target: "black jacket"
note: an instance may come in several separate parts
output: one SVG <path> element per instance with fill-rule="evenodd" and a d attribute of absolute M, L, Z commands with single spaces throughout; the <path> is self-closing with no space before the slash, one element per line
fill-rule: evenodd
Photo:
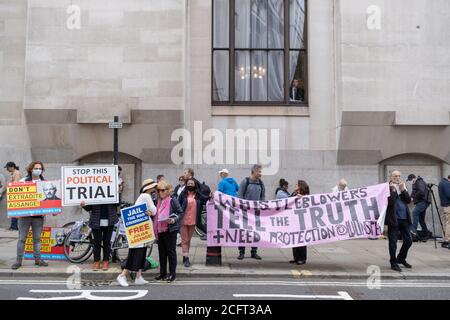
<path fill-rule="evenodd" d="M 407 219 L 409 224 L 412 224 L 411 216 L 410 211 L 408 206 L 411 202 L 411 198 L 407 190 L 403 191 L 399 196 L 397 193 L 395 188 L 391 188 L 390 191 L 390 196 L 388 199 L 388 204 L 385 221 L 385 225 L 390 226 L 396 226 L 398 225 L 397 216 L 395 210 L 395 206 L 396 200 L 400 197 L 401 201 L 405 204 L 407 211 Z"/>
<path fill-rule="evenodd" d="M 211 191 L 210 187 L 203 182 L 204 183 L 200 183 L 197 179 L 193 178 L 196 184 L 197 192 L 200 196 L 200 201 L 201 199 L 202 205 L 205 204 L 206 204 L 210 197 Z M 186 191 L 187 193 L 187 189 L 186 188 L 182 191 L 184 192 Z"/>
<path fill-rule="evenodd" d="M 421 176 L 417 177 L 416 181 L 412 186 L 412 190 L 411 197 L 413 200 L 414 204 L 416 204 L 420 202 L 425 202 L 429 203 L 429 193 L 427 185 L 425 181 L 420 177 Z"/>
<path fill-rule="evenodd" d="M 203 209 L 203 204 L 207 202 L 209 199 L 209 195 L 207 196 L 199 192 L 196 192 L 195 201 L 196 199 L 196 217 L 200 217 Z M 188 192 L 186 187 L 180 195 L 179 199 L 183 212 L 185 212 L 188 204 Z"/>
<path fill-rule="evenodd" d="M 295 92 L 295 96 L 293 93 L 293 88 L 291 85 L 290 90 L 290 99 L 292 99 L 298 101 L 304 101 L 304 89 L 302 88 L 296 88 Z"/>
<path fill-rule="evenodd" d="M 441 206 L 444 207 L 450 206 L 450 182 L 449 180 L 444 178 L 439 184 L 438 188 L 439 192 L 440 202 L 441 200 Z"/>
<path fill-rule="evenodd" d="M 177 216 L 176 221 L 174 224 L 169 224 L 169 232 L 173 232 L 178 231 L 180 230 L 182 221 L 184 216 L 184 211 L 181 206 L 180 203 L 176 197 L 171 197 L 170 215 L 175 215 Z"/>
<path fill-rule="evenodd" d="M 86 205 L 86 206 L 82 208 L 90 213 L 89 226 L 92 229 L 100 229 L 101 206 L 107 206 L 108 216 L 108 226 L 112 226 L 116 224 L 119 220 L 117 210 L 117 204 L 102 204 L 100 205 Z"/>
<path fill-rule="evenodd" d="M 178 184 L 175 188 L 173 192 L 172 196 L 175 197 L 180 201 L 180 197 L 178 195 L 178 190 L 182 187 Z M 180 195 L 181 197 L 181 192 Z"/>

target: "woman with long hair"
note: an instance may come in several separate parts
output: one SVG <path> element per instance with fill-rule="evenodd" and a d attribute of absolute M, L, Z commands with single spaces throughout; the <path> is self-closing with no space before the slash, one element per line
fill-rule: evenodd
<path fill-rule="evenodd" d="M 290 263 L 301 265 L 305 264 L 307 259 L 307 247 L 305 246 L 301 246 L 299 247 L 294 247 L 293 250 L 293 260 L 290 261 Z M 293 196 L 302 197 L 310 194 L 310 190 L 308 184 L 303 180 L 298 180 L 298 182 L 295 190 L 292 195 Z"/>
<path fill-rule="evenodd" d="M 189 259 L 190 242 L 195 231 L 196 220 L 199 210 L 201 213 L 202 207 L 202 203 L 209 199 L 205 199 L 199 191 L 199 187 L 194 179 L 187 179 L 186 187 L 179 197 L 181 206 L 183 210 L 184 214 L 183 220 L 181 226 L 182 254 L 183 252 L 183 265 L 187 268 L 191 266 Z"/>
<path fill-rule="evenodd" d="M 35 215 L 37 216 L 22 217 L 18 219 L 19 238 L 17 244 L 17 252 L 16 263 L 12 265 L 11 269 L 16 270 L 22 266 L 26 240 L 30 226 L 32 230 L 35 265 L 42 267 L 48 266 L 47 262 L 41 259 L 41 252 L 40 254 L 41 243 L 40 239 L 44 223 L 44 215 Z M 43 173 L 45 170 L 43 163 L 40 161 L 34 161 L 26 168 L 27 172 L 27 176 L 20 181 L 25 182 L 31 182 L 44 181 Z"/>

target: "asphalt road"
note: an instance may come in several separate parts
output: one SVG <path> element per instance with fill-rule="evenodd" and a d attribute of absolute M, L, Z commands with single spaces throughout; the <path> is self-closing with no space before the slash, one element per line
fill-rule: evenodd
<path fill-rule="evenodd" d="M 327 280 L 316 281 L 304 280 L 283 281 L 272 279 L 254 279 L 250 280 L 238 279 L 230 279 L 210 280 L 200 279 L 178 280 L 171 284 L 153 281 L 149 285 L 141 286 L 132 285 L 127 288 L 122 288 L 114 282 L 83 282 L 81 286 L 62 279 L 13 279 L 0 279 L 0 300 L 75 300 L 81 299 L 94 300 L 133 300 L 137 299 L 152 300 L 272 300 L 285 300 L 289 299 L 300 300 L 429 300 L 450 300 L 450 281 L 393 281 L 383 280 L 379 283 L 373 282 L 368 284 L 363 280 L 349 280 L 345 281 Z"/>

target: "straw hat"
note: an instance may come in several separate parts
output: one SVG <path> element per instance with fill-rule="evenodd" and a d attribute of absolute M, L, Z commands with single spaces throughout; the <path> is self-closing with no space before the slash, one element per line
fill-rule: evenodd
<path fill-rule="evenodd" d="M 153 179 L 150 178 L 143 181 L 141 189 L 141 193 L 145 192 L 146 191 L 153 188 L 156 188 L 157 184 Z"/>

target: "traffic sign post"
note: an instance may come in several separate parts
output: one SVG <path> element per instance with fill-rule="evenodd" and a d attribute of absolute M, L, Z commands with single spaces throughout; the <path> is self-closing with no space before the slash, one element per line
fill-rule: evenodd
<path fill-rule="evenodd" d="M 109 128 L 114 130 L 113 137 L 113 162 L 116 166 L 118 163 L 119 154 L 118 147 L 118 143 L 119 129 L 123 129 L 123 123 L 119 122 L 119 118 L 118 116 L 114 116 L 114 120 L 113 122 L 109 122 Z"/>
<path fill-rule="evenodd" d="M 113 121 L 115 122 L 109 122 L 109 129 L 122 129 L 123 127 L 123 123 L 121 122 L 117 122 Z"/>

